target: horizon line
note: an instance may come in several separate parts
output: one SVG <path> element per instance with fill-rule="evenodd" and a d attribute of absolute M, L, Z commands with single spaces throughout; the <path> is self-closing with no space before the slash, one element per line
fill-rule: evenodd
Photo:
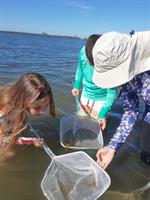
<path fill-rule="evenodd" d="M 50 34 L 45 32 L 39 33 L 26 32 L 18 31 L 0 30 L 0 32 L 14 33 L 19 34 L 23 34 L 38 35 L 52 37 L 64 37 L 73 38 L 82 39 L 86 39 L 79 36 L 75 35 L 74 36 L 70 35 L 62 35 Z"/>

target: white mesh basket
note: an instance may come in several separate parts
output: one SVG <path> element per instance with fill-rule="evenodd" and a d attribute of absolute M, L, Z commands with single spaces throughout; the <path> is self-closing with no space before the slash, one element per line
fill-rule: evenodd
<path fill-rule="evenodd" d="M 97 149 L 102 147 L 103 145 L 103 138 L 101 130 L 99 125 L 96 120 L 93 119 L 88 116 L 83 112 L 79 111 L 80 112 L 75 112 L 70 114 L 64 115 L 60 120 L 60 142 L 63 147 L 75 149 Z"/>
<path fill-rule="evenodd" d="M 41 183 L 41 187 L 45 196 L 49 200 L 95 200 L 101 196 L 107 189 L 110 185 L 110 179 L 108 174 L 89 156 L 84 152 L 80 151 L 63 155 L 57 156 L 53 153 L 49 147 L 44 143 L 43 147 L 46 152 L 51 159 L 51 162 L 46 171 L 43 179 Z M 39 133 L 28 124 L 31 131 L 34 132 L 39 139 L 40 137 Z"/>
<path fill-rule="evenodd" d="M 78 152 L 66 154 L 61 156 L 55 156 L 46 171 L 43 179 L 41 185 L 43 191 L 48 200 L 95 200 L 97 199 L 106 191 L 110 184 L 110 179 L 108 175 L 93 159 L 85 153 L 80 151 L 78 151 Z"/>

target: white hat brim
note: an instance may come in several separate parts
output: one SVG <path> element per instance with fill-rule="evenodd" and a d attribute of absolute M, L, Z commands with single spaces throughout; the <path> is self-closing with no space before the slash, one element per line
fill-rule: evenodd
<path fill-rule="evenodd" d="M 110 88 L 117 87 L 131 80 L 134 76 L 134 74 L 133 73 L 129 73 L 133 70 L 131 70 L 126 66 L 131 66 L 124 63 L 122 65 L 102 73 L 94 69 L 93 78 L 92 76 L 93 81 L 98 87 L 105 88 Z"/>

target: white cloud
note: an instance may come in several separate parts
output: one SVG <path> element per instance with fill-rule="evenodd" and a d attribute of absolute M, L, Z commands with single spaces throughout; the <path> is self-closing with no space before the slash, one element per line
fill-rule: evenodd
<path fill-rule="evenodd" d="M 80 1 L 80 2 L 76 0 L 66 0 L 66 5 L 77 8 L 85 10 L 90 10 L 94 8 L 90 6 L 89 6 L 84 3 Z"/>

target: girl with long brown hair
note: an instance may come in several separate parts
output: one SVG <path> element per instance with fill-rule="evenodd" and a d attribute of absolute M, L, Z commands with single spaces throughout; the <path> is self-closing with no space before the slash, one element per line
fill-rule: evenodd
<path fill-rule="evenodd" d="M 27 113 L 30 113 L 32 115 L 39 115 L 43 114 L 49 105 L 50 113 L 54 118 L 56 114 L 54 102 L 52 91 L 50 85 L 42 75 L 38 73 L 27 73 L 22 75 L 18 81 L 11 85 L 0 86 L 0 159 L 5 159 L 10 157 L 13 155 L 12 146 L 15 144 L 28 144 L 32 143 L 35 146 L 40 147 L 43 145 L 43 141 L 39 139 L 35 138 L 30 138 L 20 137 L 20 134 L 28 125 Z"/>

